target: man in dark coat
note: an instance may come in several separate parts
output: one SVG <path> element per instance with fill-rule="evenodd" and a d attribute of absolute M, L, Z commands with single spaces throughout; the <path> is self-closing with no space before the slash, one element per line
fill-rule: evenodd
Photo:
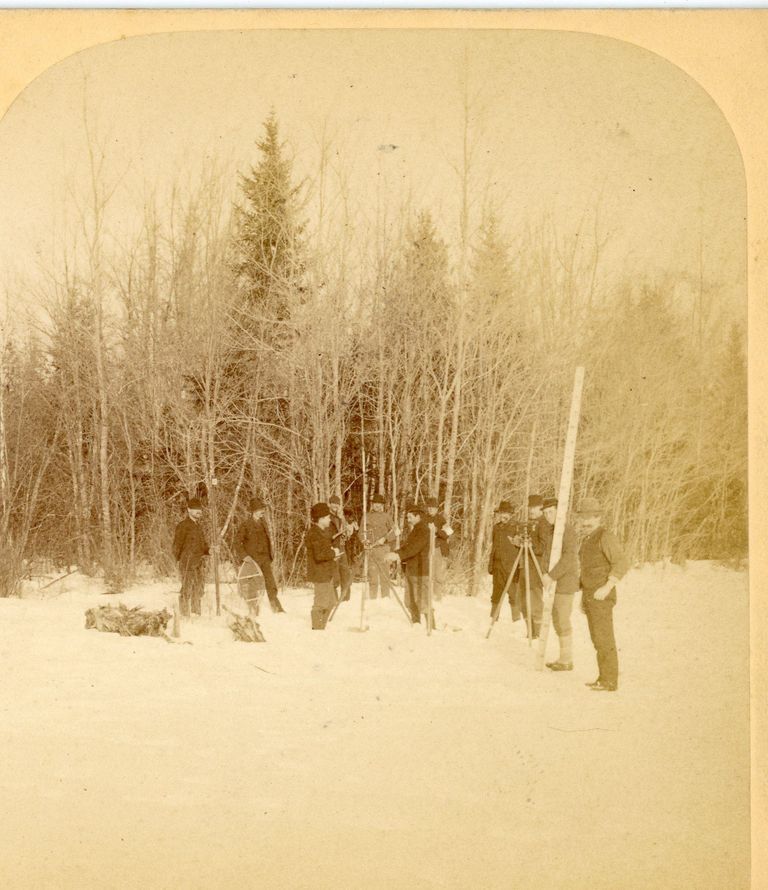
<path fill-rule="evenodd" d="M 439 511 L 438 498 L 430 497 L 425 502 L 427 512 L 426 519 L 428 526 L 435 526 L 435 551 L 433 555 L 433 592 L 436 600 L 441 600 L 447 569 L 447 564 L 450 553 L 450 541 L 453 531 L 444 514 Z"/>
<path fill-rule="evenodd" d="M 552 623 L 559 640 L 560 652 L 558 661 L 547 663 L 547 667 L 554 671 L 571 671 L 573 667 L 573 642 L 571 618 L 574 595 L 579 589 L 578 540 L 572 525 L 565 523 L 560 559 L 553 567 L 549 567 L 558 502 L 556 498 L 545 498 L 543 504 L 544 521 L 541 526 L 542 554 L 542 569 L 545 573 L 544 578 L 545 585 L 556 584 L 552 613 Z"/>
<path fill-rule="evenodd" d="M 256 497 L 249 502 L 250 515 L 240 526 L 234 540 L 235 550 L 237 557 L 241 562 L 247 556 L 251 557 L 257 564 L 264 578 L 267 595 L 273 612 L 282 613 L 284 610 L 278 598 L 278 590 L 272 567 L 273 552 L 270 535 L 264 517 L 266 505 L 260 498 Z"/>
<path fill-rule="evenodd" d="M 406 507 L 406 518 L 411 527 L 406 539 L 395 553 L 403 565 L 406 584 L 406 603 L 413 623 L 420 623 L 420 615 L 428 613 L 428 598 L 430 533 L 424 509 L 412 504 Z M 434 615 L 430 614 L 429 618 L 434 628 Z"/>
<path fill-rule="evenodd" d="M 596 651 L 599 674 L 597 680 L 587 685 L 596 691 L 617 691 L 619 668 L 613 621 L 613 611 L 617 598 L 616 586 L 629 569 L 628 561 L 616 536 L 604 526 L 599 502 L 593 498 L 585 498 L 580 505 L 579 518 L 585 536 L 582 540 L 579 553 L 580 563 L 580 580 L 582 592 L 582 605 L 588 621 L 590 636 Z"/>
<path fill-rule="evenodd" d="M 539 635 L 543 605 L 543 591 L 541 577 L 547 569 L 541 564 L 543 547 L 541 537 L 543 518 L 543 498 L 539 495 L 530 495 L 528 502 L 528 514 L 527 521 L 521 528 L 521 534 L 515 540 L 517 547 L 522 545 L 522 533 L 527 533 L 532 554 L 522 555 L 518 578 L 518 603 L 523 616 L 528 620 L 527 608 L 525 563 L 527 560 L 531 610 L 531 634 L 533 639 L 537 639 Z M 538 562 L 539 570 L 535 567 Z"/>
<path fill-rule="evenodd" d="M 314 586 L 314 599 L 311 613 L 312 629 L 325 629 L 330 614 L 337 602 L 333 581 L 335 569 L 335 561 L 340 551 L 332 546 L 330 529 L 331 513 L 327 503 L 318 503 L 313 505 L 310 512 L 312 524 L 305 537 L 308 577 Z"/>
<path fill-rule="evenodd" d="M 521 613 L 516 590 L 519 567 L 515 566 L 520 551 L 514 542 L 517 532 L 517 524 L 512 520 L 513 510 L 509 501 L 502 501 L 496 512 L 497 520 L 492 532 L 492 542 L 488 570 L 493 577 L 491 605 L 491 617 L 496 619 L 500 609 L 503 592 L 506 588 L 511 608 L 513 621 L 519 620 Z M 515 576 L 510 577 L 514 568 Z"/>
<path fill-rule="evenodd" d="M 177 524 L 174 535 L 173 548 L 174 557 L 179 566 L 182 581 L 179 602 L 181 614 L 188 618 L 191 613 L 201 615 L 201 601 L 204 591 L 204 577 L 203 558 L 209 554 L 208 544 L 200 524 L 202 513 L 202 504 L 198 498 L 192 498 L 187 505 L 187 517 Z"/>
<path fill-rule="evenodd" d="M 347 545 L 358 525 L 347 520 L 340 498 L 334 495 L 329 500 L 328 505 L 331 512 L 330 526 L 332 543 L 334 547 L 340 551 L 340 555 L 336 561 L 336 568 L 334 578 L 334 586 L 340 594 L 341 601 L 349 601 L 352 582 L 352 575 L 348 558 Z"/>

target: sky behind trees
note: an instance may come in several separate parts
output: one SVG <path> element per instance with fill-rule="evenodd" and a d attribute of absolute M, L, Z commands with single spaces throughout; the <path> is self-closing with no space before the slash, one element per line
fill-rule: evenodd
<path fill-rule="evenodd" d="M 25 277 L 65 244 L 70 246 L 78 212 L 74 200 L 86 201 L 88 173 L 84 110 L 92 136 L 105 146 L 105 179 L 117 187 L 109 209 L 112 231 L 134 228 L 148 194 L 166 198 L 174 182 L 195 181 L 205 165 L 221 165 L 235 193 L 235 170 L 245 170 L 255 160 L 261 122 L 274 107 L 294 162 L 296 178 L 307 182 L 309 228 L 321 218 L 331 232 L 347 216 L 360 239 L 383 224 L 397 226 L 403 208 L 431 210 L 442 235 L 454 241 L 459 219 L 459 177 L 465 131 L 470 155 L 470 233 L 478 229 L 482 212 L 492 205 L 508 232 L 545 228 L 603 242 L 601 273 L 674 279 L 680 288 L 696 290 L 700 277 L 716 285 L 717 298 L 738 315 L 744 308 L 744 181 L 740 156 L 728 124 L 706 93 L 679 69 L 650 52 L 607 38 L 562 32 L 358 31 L 265 31 L 159 35 L 122 41 L 89 49 L 51 68 L 23 92 L 0 123 L 0 205 L 10 209 L 0 222 L 0 259 L 4 281 Z M 328 163 L 321 184 L 320 157 L 324 149 Z"/>

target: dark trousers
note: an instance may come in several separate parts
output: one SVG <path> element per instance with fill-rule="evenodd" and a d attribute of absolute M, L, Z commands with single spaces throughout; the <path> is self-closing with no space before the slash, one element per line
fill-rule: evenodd
<path fill-rule="evenodd" d="M 346 552 L 342 551 L 341 556 L 335 561 L 334 575 L 333 584 L 341 601 L 348 601 L 350 597 L 352 578 L 351 570 Z"/>
<path fill-rule="evenodd" d="M 614 633 L 613 616 L 613 610 L 616 600 L 614 591 L 604 600 L 600 601 L 593 598 L 592 591 L 584 591 L 582 602 L 583 608 L 587 618 L 591 640 L 596 651 L 600 682 L 609 685 L 617 685 L 619 672 L 617 651 Z"/>
<path fill-rule="evenodd" d="M 282 609 L 277 596 L 278 590 L 274 576 L 271 561 L 267 555 L 260 555 L 252 557 L 257 564 L 264 577 L 266 591 L 270 603 L 272 607 Z"/>
<path fill-rule="evenodd" d="M 518 601 L 516 579 L 509 580 L 509 573 L 502 566 L 494 565 L 493 570 L 493 582 L 491 602 L 492 604 L 491 612 L 492 616 L 497 614 L 497 608 L 500 602 L 505 587 L 509 581 L 509 585 L 507 589 L 507 594 L 511 609 L 513 621 L 520 619 L 521 612 Z"/>
<path fill-rule="evenodd" d="M 424 595 L 423 589 L 428 579 L 425 577 L 413 575 L 406 573 L 405 578 L 405 603 L 413 623 L 420 623 L 421 603 Z"/>
<path fill-rule="evenodd" d="M 201 601 L 204 590 L 204 571 L 202 563 L 195 564 L 181 564 L 181 570 L 182 582 L 179 600 L 181 614 L 186 617 L 190 617 L 190 613 L 201 615 Z"/>
<path fill-rule="evenodd" d="M 312 629 L 325 629 L 329 616 L 337 601 L 332 580 L 327 582 L 314 582 L 314 597 L 311 615 Z"/>

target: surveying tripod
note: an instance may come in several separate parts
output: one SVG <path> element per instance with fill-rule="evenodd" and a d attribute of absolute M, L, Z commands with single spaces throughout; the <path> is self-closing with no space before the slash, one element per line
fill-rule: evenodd
<path fill-rule="evenodd" d="M 530 574 L 530 564 L 532 562 L 543 588 L 543 575 L 537 558 L 534 552 L 529 529 L 529 523 L 522 523 L 522 534 L 518 535 L 521 541 L 518 552 L 503 590 L 493 612 L 490 625 L 485 639 L 490 638 L 494 625 L 498 620 L 502 603 L 507 595 L 516 573 L 521 559 L 525 556 L 523 569 L 525 590 L 525 607 L 529 647 L 532 646 L 532 620 Z"/>

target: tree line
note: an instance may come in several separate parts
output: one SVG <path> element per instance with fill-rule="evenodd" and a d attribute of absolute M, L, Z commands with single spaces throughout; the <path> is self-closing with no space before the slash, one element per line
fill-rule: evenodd
<path fill-rule="evenodd" d="M 456 589 L 475 594 L 484 571 L 495 505 L 503 498 L 523 507 L 527 492 L 557 492 L 573 370 L 580 363 L 587 369 L 572 497 L 597 496 L 635 560 L 741 557 L 746 551 L 746 358 L 743 326 L 719 308 L 717 284 L 700 280 L 682 292 L 676 272 L 640 280 L 602 274 L 599 241 L 559 234 L 544 220 L 537 231 L 506 229 L 490 200 L 476 228 L 464 216 L 453 242 L 428 208 L 405 207 L 394 225 L 374 226 L 361 250 L 344 217 L 336 230 L 307 222 L 325 211 L 315 183 L 297 183 L 274 114 L 265 121 L 254 165 L 239 177 L 236 202 L 215 173 L 189 191 L 175 190 L 165 212 L 150 202 L 143 207 L 141 225 L 129 236 L 114 237 L 105 225 L 109 191 L 97 174 L 73 258 L 50 270 L 36 297 L 46 318 L 23 332 L 4 329 L 0 365 L 0 592 L 7 595 L 39 564 L 100 572 L 119 590 L 146 564 L 159 574 L 172 573 L 171 534 L 189 496 L 203 497 L 213 537 L 227 553 L 235 522 L 254 493 L 268 502 L 278 574 L 287 584 L 302 580 L 301 544 L 311 504 L 337 493 L 358 514 L 362 503 L 364 443 L 369 493 L 384 493 L 399 519 L 407 499 L 437 495 L 456 532 L 451 570 Z M 314 211 L 306 202 L 314 187 Z"/>

